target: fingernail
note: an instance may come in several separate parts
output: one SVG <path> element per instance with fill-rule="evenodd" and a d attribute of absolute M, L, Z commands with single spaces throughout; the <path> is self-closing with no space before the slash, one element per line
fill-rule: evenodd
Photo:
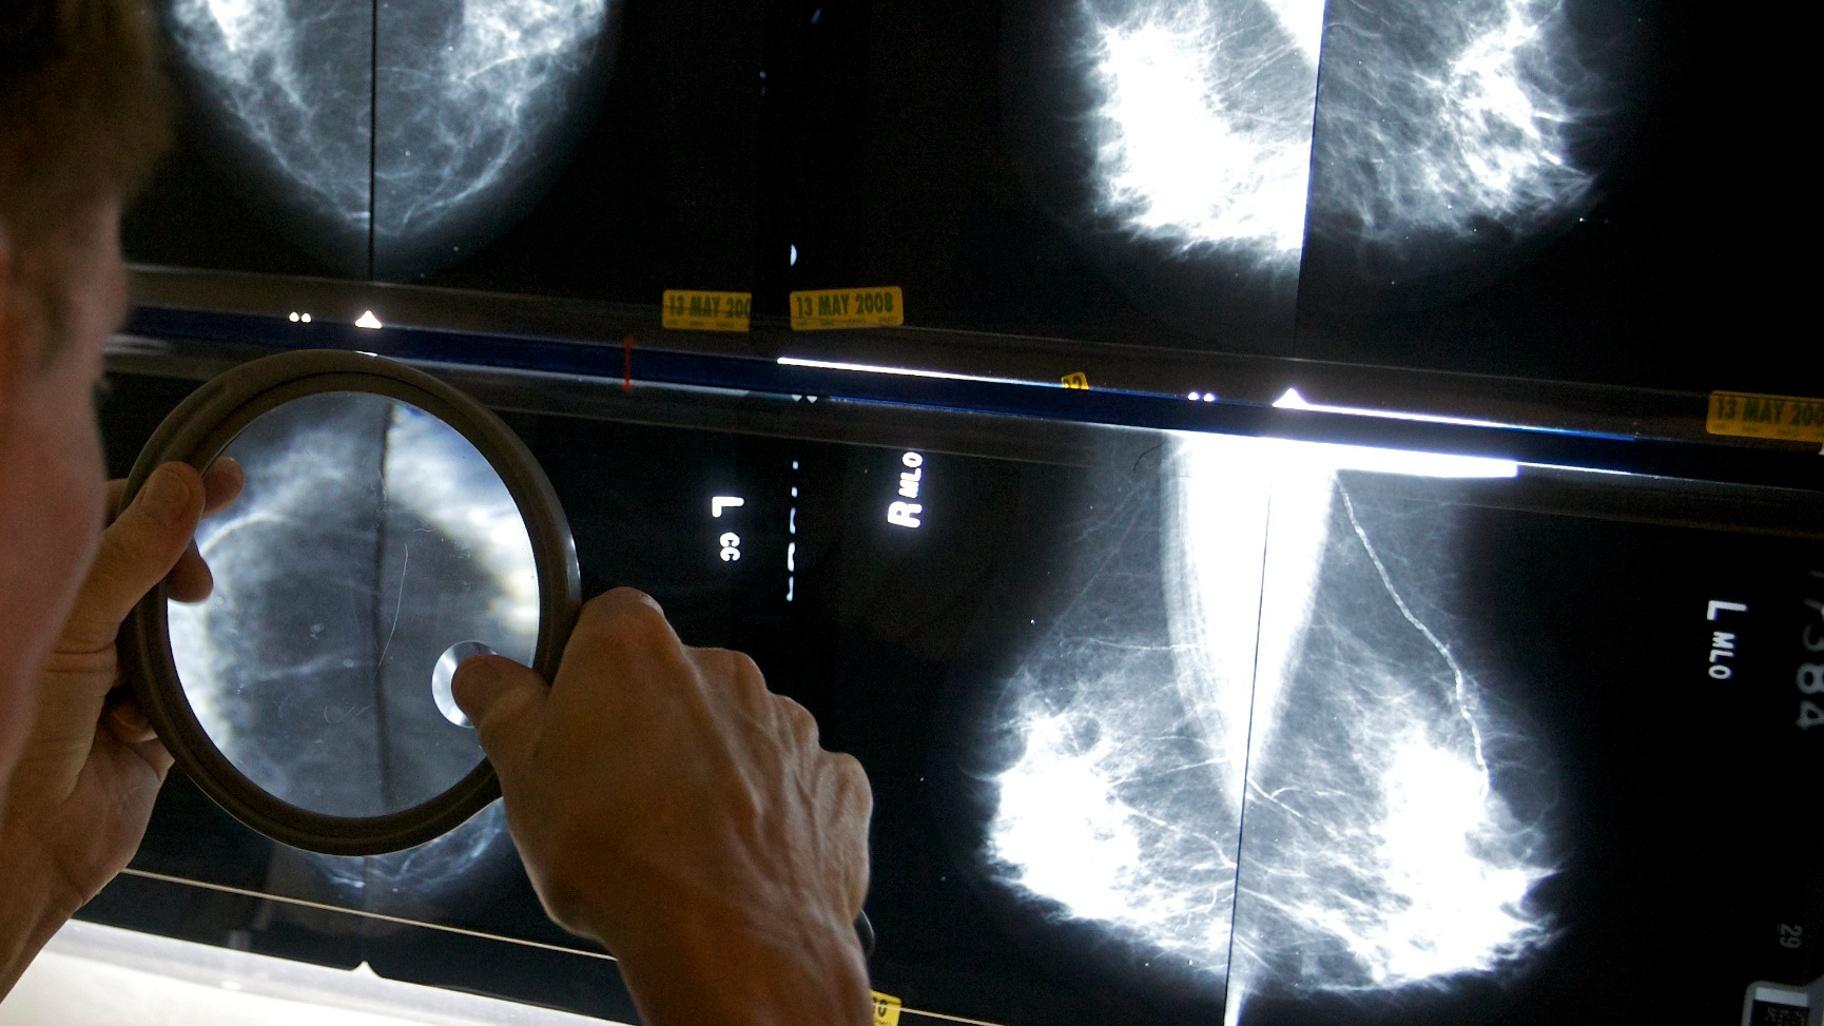
<path fill-rule="evenodd" d="M 160 468 L 149 479 L 141 497 L 144 508 L 153 517 L 168 521 L 178 519 L 189 511 L 191 495 L 188 485 L 179 472 L 170 469 Z"/>

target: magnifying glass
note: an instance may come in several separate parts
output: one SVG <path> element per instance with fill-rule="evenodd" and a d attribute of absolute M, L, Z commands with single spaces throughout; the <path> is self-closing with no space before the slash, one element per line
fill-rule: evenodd
<path fill-rule="evenodd" d="M 377 855 L 412 847 L 452 831 L 501 795 L 498 782 L 450 689 L 456 668 L 473 654 L 501 653 L 553 679 L 580 607 L 580 573 L 569 523 L 543 470 L 513 431 L 477 401 L 426 373 L 377 357 L 346 351 L 297 351 L 243 364 L 203 386 L 172 411 L 144 447 L 126 483 L 129 502 L 157 467 L 176 460 L 203 469 L 224 455 L 244 468 L 244 492 L 226 512 L 203 522 L 197 540 L 216 577 L 214 594 L 197 606 L 169 602 L 160 587 L 137 606 L 122 631 L 122 657 L 134 696 L 178 765 L 218 805 L 251 828 L 293 847 L 335 855 Z M 871 955 L 874 934 L 864 914 L 856 928 Z"/>
<path fill-rule="evenodd" d="M 569 525 L 548 480 L 521 441 L 499 418 L 457 390 L 413 368 L 356 353 L 308 350 L 244 364 L 204 386 L 178 406 L 148 441 L 127 482 L 132 497 L 159 465 L 176 460 L 202 468 L 224 455 L 241 462 L 246 488 L 227 515 L 206 521 L 197 538 L 215 570 L 216 592 L 199 606 L 170 603 L 157 591 L 136 607 L 123 632 L 123 656 L 136 699 L 178 764 L 217 804 L 254 829 L 295 847 L 343 856 L 399 851 L 447 833 L 499 796 L 498 783 L 448 688 L 457 663 L 489 650 L 525 663 L 551 679 L 580 606 L 580 576 Z"/>

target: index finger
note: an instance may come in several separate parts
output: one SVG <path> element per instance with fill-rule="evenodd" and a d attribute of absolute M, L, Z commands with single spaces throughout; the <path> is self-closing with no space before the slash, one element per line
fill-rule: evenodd
<path fill-rule="evenodd" d="M 584 604 L 572 637 L 607 641 L 617 644 L 654 644 L 668 648 L 682 648 L 682 643 L 657 602 L 648 595 L 633 588 L 621 587 L 609 591 Z"/>
<path fill-rule="evenodd" d="M 667 667 L 686 665 L 686 649 L 656 602 L 642 592 L 628 588 L 616 588 L 586 603 L 564 650 L 559 669 L 552 682 L 560 701 L 577 701 L 584 695 L 602 695 L 604 686 L 614 702 L 626 700 L 631 693 L 647 691 L 646 685 L 656 680 L 673 681 L 678 675 Z"/>

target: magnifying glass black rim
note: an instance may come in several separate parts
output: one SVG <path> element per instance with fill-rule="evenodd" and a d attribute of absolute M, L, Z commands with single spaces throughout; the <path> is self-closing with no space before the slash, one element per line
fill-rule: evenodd
<path fill-rule="evenodd" d="M 121 502 L 130 502 L 158 465 L 183 461 L 201 471 L 214 461 L 250 422 L 282 405 L 308 396 L 334 392 L 371 393 L 411 404 L 450 425 L 479 451 L 506 486 L 531 537 L 540 601 L 540 620 L 532 668 L 552 680 L 580 606 L 580 574 L 571 531 L 555 493 L 535 459 L 510 427 L 475 400 L 424 372 L 367 353 L 305 349 L 245 363 L 206 384 L 178 405 L 153 434 L 132 469 Z M 249 778 L 216 747 L 192 709 L 177 673 L 168 633 L 166 587 L 162 584 L 136 606 L 123 627 L 120 646 L 125 675 L 140 706 L 179 767 L 215 802 L 246 825 L 276 840 L 303 849 L 338 855 L 377 855 L 418 845 L 454 829 L 501 795 L 496 775 L 485 759 L 448 790 L 416 806 L 373 817 L 334 816 L 284 802 Z"/>

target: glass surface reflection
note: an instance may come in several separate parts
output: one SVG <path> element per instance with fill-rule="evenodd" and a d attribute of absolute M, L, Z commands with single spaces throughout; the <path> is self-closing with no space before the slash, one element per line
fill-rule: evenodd
<path fill-rule="evenodd" d="M 238 501 L 200 528 L 197 541 L 217 580 L 213 596 L 199 606 L 169 605 L 172 653 L 188 700 L 214 744 L 248 777 L 275 796 L 314 813 L 373 817 L 413 807 L 446 790 L 482 761 L 473 733 L 451 722 L 439 709 L 431 682 L 438 659 L 454 642 L 476 639 L 520 662 L 532 661 L 539 619 L 537 580 L 530 539 L 514 501 L 487 461 L 460 433 L 422 410 L 394 399 L 359 393 L 325 393 L 292 401 L 254 420 L 224 451 L 244 466 L 247 487 Z"/>

